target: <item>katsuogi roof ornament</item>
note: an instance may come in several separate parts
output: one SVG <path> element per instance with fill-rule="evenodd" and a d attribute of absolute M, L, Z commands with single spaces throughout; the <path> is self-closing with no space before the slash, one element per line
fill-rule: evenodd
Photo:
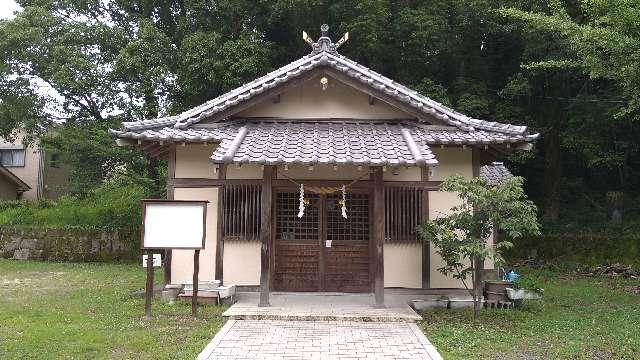
<path fill-rule="evenodd" d="M 335 53 L 338 48 L 346 42 L 349 38 L 349 34 L 347 31 L 337 43 L 333 43 L 331 39 L 328 36 L 329 25 L 323 24 L 320 29 L 321 29 L 321 36 L 316 43 L 304 30 L 302 36 L 304 41 L 311 45 L 312 49 L 312 54 L 317 54 L 322 52 L 326 52 Z"/>

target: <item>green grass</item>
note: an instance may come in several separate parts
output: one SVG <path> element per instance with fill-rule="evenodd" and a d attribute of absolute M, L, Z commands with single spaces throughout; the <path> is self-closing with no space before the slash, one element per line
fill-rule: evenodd
<path fill-rule="evenodd" d="M 0 259 L 0 359 L 193 359 L 211 339 L 222 325 L 221 313 L 225 308 L 220 306 L 204 305 L 200 307 L 200 319 L 192 320 L 190 316 L 190 303 L 179 302 L 172 305 L 157 300 L 153 305 L 154 320 L 143 322 L 144 299 L 129 296 L 132 291 L 143 289 L 145 282 L 145 273 L 139 264 L 118 264 L 27 262 Z M 161 278 L 161 272 L 156 270 L 157 278 Z"/>
<path fill-rule="evenodd" d="M 480 321 L 474 323 L 472 311 L 439 311 L 422 313 L 424 320 L 420 326 L 445 359 L 640 359 L 640 295 L 625 292 L 623 287 L 640 286 L 640 280 L 627 279 L 586 278 L 548 270 L 520 269 L 519 273 L 532 273 L 540 279 L 545 290 L 544 302 L 531 301 L 524 304 L 523 308 L 514 310 L 483 310 Z"/>

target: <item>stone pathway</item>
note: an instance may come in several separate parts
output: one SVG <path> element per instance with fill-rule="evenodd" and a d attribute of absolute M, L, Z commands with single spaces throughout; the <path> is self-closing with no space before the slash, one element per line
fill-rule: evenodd
<path fill-rule="evenodd" d="M 442 358 L 414 322 L 373 322 L 333 321 L 296 321 L 274 320 L 229 320 L 198 357 L 199 360 L 280 359 L 416 359 L 438 360 Z"/>

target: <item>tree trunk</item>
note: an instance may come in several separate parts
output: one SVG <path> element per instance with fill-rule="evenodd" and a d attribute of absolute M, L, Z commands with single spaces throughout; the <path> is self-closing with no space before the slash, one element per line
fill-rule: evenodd
<path fill-rule="evenodd" d="M 157 199 L 161 197 L 161 191 L 159 175 L 158 170 L 158 159 L 152 157 L 148 157 L 147 170 L 147 174 L 149 178 L 150 182 L 149 189 L 151 198 Z"/>
<path fill-rule="evenodd" d="M 544 138 L 544 161 L 545 165 L 544 172 L 544 190 L 546 202 L 545 201 L 544 215 L 548 218 L 554 221 L 558 219 L 560 208 L 560 191 L 562 168 L 560 146 L 560 129 L 556 126 L 552 126 Z"/>
<path fill-rule="evenodd" d="M 480 316 L 481 309 L 482 291 L 482 283 L 481 274 L 482 264 L 483 260 L 476 256 L 473 260 L 473 294 L 474 306 L 474 320 L 478 320 Z"/>

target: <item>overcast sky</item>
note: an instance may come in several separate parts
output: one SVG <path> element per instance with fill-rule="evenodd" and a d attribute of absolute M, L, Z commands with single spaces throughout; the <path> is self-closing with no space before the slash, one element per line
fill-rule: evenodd
<path fill-rule="evenodd" d="M 0 0 L 0 18 L 6 19 L 7 18 L 12 18 L 15 11 L 20 9 L 20 8 L 17 3 L 13 0 Z"/>

